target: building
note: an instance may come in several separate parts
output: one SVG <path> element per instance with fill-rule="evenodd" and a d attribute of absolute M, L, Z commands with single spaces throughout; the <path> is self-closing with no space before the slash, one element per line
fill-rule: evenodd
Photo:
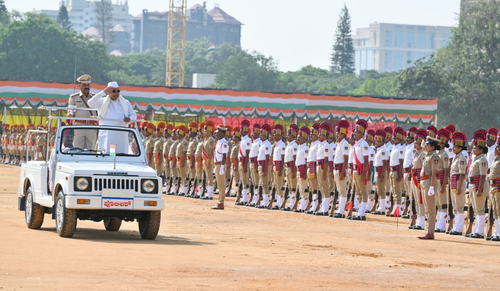
<path fill-rule="evenodd" d="M 85 0 L 62 0 L 59 6 L 65 5 L 67 7 L 69 19 L 73 26 L 72 27 L 77 33 L 81 33 L 86 30 L 95 25 L 97 21 L 95 13 L 95 1 Z M 129 9 L 127 0 L 123 2 L 121 1 L 113 0 L 112 8 L 113 20 L 113 26 L 119 24 L 127 30 L 132 31 L 132 15 L 129 14 Z M 45 14 L 54 20 L 57 20 L 58 10 L 38 10 L 37 13 Z"/>
<path fill-rule="evenodd" d="M 220 7 L 216 6 L 208 12 L 204 1 L 203 5 L 197 4 L 187 9 L 187 17 L 186 40 L 190 41 L 195 39 L 206 38 L 215 45 L 219 45 L 223 43 L 228 43 L 240 45 L 242 23 L 222 10 Z M 151 48 L 166 49 L 167 43 L 168 21 L 168 11 L 164 12 L 150 12 L 145 9 L 142 14 L 133 18 L 132 43 L 132 51 L 139 53 Z"/>
<path fill-rule="evenodd" d="M 355 53 L 355 70 L 357 74 L 362 74 L 367 70 L 374 70 L 378 72 L 395 72 L 412 66 L 416 60 L 421 59 L 431 54 L 446 45 L 451 34 L 451 27 L 431 26 L 379 23 L 373 23 L 367 28 L 357 29 L 353 38 Z"/>

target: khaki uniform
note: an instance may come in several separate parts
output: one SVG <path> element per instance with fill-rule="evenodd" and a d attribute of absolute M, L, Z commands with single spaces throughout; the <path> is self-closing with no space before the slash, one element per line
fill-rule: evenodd
<path fill-rule="evenodd" d="M 445 173 L 449 170 L 449 157 L 447 151 L 443 149 L 439 151 L 439 155 L 440 161 L 438 165 L 438 179 L 439 185 L 436 189 L 436 200 L 437 198 L 436 205 L 438 206 L 438 210 L 443 211 L 443 207 L 447 207 L 448 201 L 448 191 L 445 190 L 444 192 L 439 192 L 442 182 L 444 182 L 444 177 Z"/>
<path fill-rule="evenodd" d="M 450 171 L 451 197 L 453 207 L 453 211 L 455 214 L 459 213 L 463 213 L 463 210 L 465 202 L 466 181 L 467 173 L 466 174 L 467 168 L 467 159 L 461 152 L 454 157 L 452 162 Z M 459 177 L 462 173 L 465 177 L 460 187 L 461 192 L 457 192 L 459 187 L 458 188 Z"/>
<path fill-rule="evenodd" d="M 171 177 L 171 172 L 169 156 L 169 152 L 171 147 L 173 143 L 173 141 L 171 137 L 169 137 L 164 141 L 162 149 L 163 157 L 163 167 L 164 175 L 166 179 Z"/>
<path fill-rule="evenodd" d="M 206 139 L 203 145 L 203 154 L 204 168 L 206 179 L 206 185 L 209 186 L 213 186 L 214 184 L 213 173 L 213 156 L 216 144 L 216 143 L 215 139 L 211 136 L 207 138 Z M 224 192 L 224 189 L 219 190 Z"/>
<path fill-rule="evenodd" d="M 226 184 L 225 173 L 220 176 L 220 171 L 224 155 L 225 153 L 227 161 L 227 155 L 229 151 L 229 145 L 227 141 L 223 138 L 217 142 L 215 150 L 213 162 L 215 166 L 215 172 L 218 185 L 219 189 L 219 204 L 223 204 L 225 200 L 226 191 L 225 193 Z M 226 167 L 223 168 L 226 172 L 230 170 Z"/>
<path fill-rule="evenodd" d="M 427 152 L 424 160 L 420 177 L 421 179 L 421 186 L 422 196 L 426 210 L 428 219 L 428 234 L 434 234 L 435 230 L 436 216 L 436 198 L 433 196 L 438 194 L 437 193 L 431 196 L 428 195 L 431 184 L 432 171 L 438 169 L 438 165 L 440 160 L 437 151 Z M 438 182 L 436 177 L 434 181 L 434 187 L 436 193 L 438 190 Z"/>
<path fill-rule="evenodd" d="M 472 198 L 472 202 L 474 211 L 476 216 L 481 216 L 485 214 L 485 205 L 486 195 L 489 191 L 489 185 L 485 181 L 482 193 L 478 193 L 480 189 L 478 189 L 480 177 L 487 175 L 488 167 L 488 163 L 485 153 L 475 157 L 469 168 L 469 188 Z"/>
<path fill-rule="evenodd" d="M 195 155 L 198 145 L 199 141 L 200 142 L 198 137 L 196 136 L 190 140 L 187 149 L 187 154 L 186 152 L 187 157 L 188 175 L 190 179 L 194 181 L 196 177 L 196 159 Z"/>
<path fill-rule="evenodd" d="M 492 207 L 495 215 L 496 223 L 500 223 L 499 219 L 500 217 L 500 196 L 499 198 L 500 190 L 499 192 L 500 185 L 500 157 L 497 157 L 493 162 L 490 168 L 490 174 L 488 175 L 491 185 L 489 194 L 490 199 L 492 203 Z"/>
<path fill-rule="evenodd" d="M 35 160 L 40 161 L 45 161 L 46 150 L 47 144 L 46 139 L 46 135 L 44 134 L 39 134 L 36 138 L 36 143 L 37 147 L 36 149 Z"/>
<path fill-rule="evenodd" d="M 178 143 L 176 151 L 177 165 L 177 166 L 179 173 L 180 181 L 179 185 L 182 185 L 186 187 L 188 186 L 188 182 L 186 180 L 187 176 L 188 178 L 189 164 L 186 157 L 189 142 L 184 138 L 182 138 L 182 140 Z M 184 163 L 184 166 L 181 165 Z"/>
<path fill-rule="evenodd" d="M 425 209 L 424 198 L 421 192 L 421 187 L 420 174 L 422 170 L 424 159 L 425 161 L 425 152 L 422 150 L 416 152 L 412 161 L 412 168 L 411 179 L 410 184 L 412 189 L 411 193 L 413 196 L 415 202 L 416 214 L 419 218 L 425 216 Z"/>
<path fill-rule="evenodd" d="M 177 166 L 177 159 L 176 157 L 177 147 L 179 143 L 179 140 L 175 140 L 172 144 L 169 151 L 169 159 L 171 175 L 172 178 L 175 179 L 180 176 L 179 175 L 178 170 L 176 164 Z"/>
<path fill-rule="evenodd" d="M 95 149 L 97 134 L 96 130 L 79 130 L 75 131 L 74 142 L 74 147 L 79 147 L 85 149 Z M 88 96 L 83 95 L 82 91 L 77 93 L 73 94 L 69 96 L 68 106 L 74 106 L 78 108 L 89 108 L 88 102 L 95 94 L 90 92 Z M 97 116 L 97 111 L 93 111 L 75 110 L 73 115 L 76 117 L 89 118 Z M 96 122 L 92 121 L 78 120 L 78 119 L 74 121 L 74 125 L 97 125 L 97 120 Z"/>
<path fill-rule="evenodd" d="M 154 158 L 155 169 L 157 173 L 158 176 L 161 176 L 163 173 L 163 145 L 165 140 L 164 137 L 160 137 L 158 138 L 157 138 L 154 144 L 153 154 Z"/>
<path fill-rule="evenodd" d="M 240 142 L 237 142 L 232 145 L 229 158 L 230 158 L 231 162 L 231 175 L 233 175 L 235 181 L 240 181 L 239 164 L 238 156 L 239 150 Z"/>
<path fill-rule="evenodd" d="M 203 179 L 203 149 L 204 139 L 201 139 L 197 144 L 195 152 L 196 165 L 195 166 L 196 175 L 195 176 L 197 180 L 198 178 L 198 183 L 200 187 Z"/>
<path fill-rule="evenodd" d="M 145 143 L 145 149 L 147 154 L 148 162 L 148 166 L 152 167 L 154 170 L 155 166 L 155 163 L 153 157 L 154 146 L 157 139 L 152 136 L 150 136 L 146 138 Z"/>

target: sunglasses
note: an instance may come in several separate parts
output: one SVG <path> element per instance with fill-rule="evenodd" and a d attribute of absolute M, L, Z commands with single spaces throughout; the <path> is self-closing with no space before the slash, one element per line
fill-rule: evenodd
<path fill-rule="evenodd" d="M 120 93 L 120 90 L 118 89 L 116 90 L 111 91 L 114 93 L 118 93 L 116 92 Z"/>

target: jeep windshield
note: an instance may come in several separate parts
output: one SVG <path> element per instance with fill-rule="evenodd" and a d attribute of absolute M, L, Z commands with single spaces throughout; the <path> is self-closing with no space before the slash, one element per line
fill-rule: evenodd
<path fill-rule="evenodd" d="M 60 153 L 72 155 L 104 155 L 106 156 L 115 154 L 117 156 L 140 156 L 140 148 L 134 131 L 123 129 L 106 129 L 69 127 L 62 130 L 62 134 L 60 146 Z"/>

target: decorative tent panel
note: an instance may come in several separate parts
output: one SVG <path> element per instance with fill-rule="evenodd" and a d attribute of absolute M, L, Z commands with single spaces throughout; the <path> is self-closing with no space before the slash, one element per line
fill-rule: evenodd
<path fill-rule="evenodd" d="M 434 123 L 437 112 L 437 100 L 433 98 L 426 99 L 418 98 L 355 96 L 301 94 L 295 93 L 270 93 L 209 89 L 121 86 L 121 94 L 130 101 L 135 109 L 141 112 L 152 110 L 168 113 L 187 114 L 201 114 L 212 116 L 238 117 L 279 118 L 288 119 L 292 118 L 307 119 L 341 119 L 354 120 L 361 118 L 374 122 L 381 121 L 396 121 L 402 123 L 421 123 L 425 125 Z M 37 108 L 42 105 L 49 106 L 66 106 L 69 95 L 79 90 L 74 84 L 32 82 L 0 81 L 0 105 Z M 92 92 L 97 92 L 105 88 L 103 84 L 92 84 Z"/>

